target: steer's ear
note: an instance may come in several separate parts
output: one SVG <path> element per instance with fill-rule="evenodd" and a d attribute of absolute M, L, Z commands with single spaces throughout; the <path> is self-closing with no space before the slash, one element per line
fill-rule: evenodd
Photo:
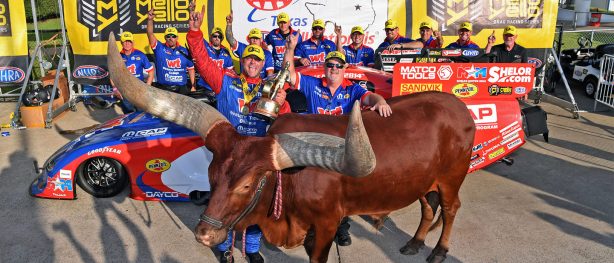
<path fill-rule="evenodd" d="M 300 166 L 312 166 L 319 167 L 338 172 L 342 174 L 354 177 L 362 177 L 368 175 L 374 170 L 376 163 L 376 159 L 368 137 L 362 121 L 359 102 L 355 102 L 350 117 L 345 139 L 326 134 L 309 132 L 302 132 L 278 134 L 274 136 L 275 140 L 273 147 L 273 164 L 276 169 L 280 170 L 291 167 Z"/>

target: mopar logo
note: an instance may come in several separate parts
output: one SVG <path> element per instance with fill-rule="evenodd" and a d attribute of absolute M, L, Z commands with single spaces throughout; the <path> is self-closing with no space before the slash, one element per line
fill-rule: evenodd
<path fill-rule="evenodd" d="M 475 50 L 463 50 L 462 53 L 463 56 L 470 57 L 474 57 L 478 55 L 479 55 L 479 51 Z"/>
<path fill-rule="evenodd" d="M 25 75 L 24 71 L 18 68 L 14 67 L 7 66 L 5 67 L 0 67 L 0 83 L 18 83 L 23 81 L 25 77 Z"/>
<path fill-rule="evenodd" d="M 76 68 L 73 74 L 73 77 L 77 78 L 96 79 L 100 79 L 104 78 L 108 76 L 108 72 L 104 69 L 100 67 L 92 65 L 83 65 Z"/>

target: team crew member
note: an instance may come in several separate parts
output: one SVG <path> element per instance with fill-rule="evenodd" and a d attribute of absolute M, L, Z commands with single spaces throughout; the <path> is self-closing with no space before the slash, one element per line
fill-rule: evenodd
<path fill-rule="evenodd" d="M 421 37 L 416 40 L 422 42 L 425 48 L 442 48 L 443 44 L 443 39 L 440 32 L 436 30 L 433 30 L 433 25 L 429 22 L 422 22 L 420 25 L 419 29 L 420 35 Z"/>
<path fill-rule="evenodd" d="M 378 50 L 384 48 L 395 49 L 393 48 L 389 48 L 390 45 L 395 44 L 399 44 L 406 43 L 403 47 L 412 48 L 422 48 L 423 46 L 422 42 L 413 40 L 409 38 L 404 37 L 399 34 L 399 29 L 396 21 L 390 19 L 385 22 L 385 28 L 386 38 L 383 43 L 378 46 Z"/>
<path fill-rule="evenodd" d="M 250 45 L 244 51 L 241 57 L 242 71 L 240 75 L 236 75 L 233 71 L 220 68 L 208 55 L 202 41 L 203 36 L 200 30 L 202 24 L 205 8 L 204 4 L 200 12 L 190 12 L 190 30 L 186 37 L 191 48 L 196 67 L 199 72 L 217 95 L 217 109 L 224 115 L 240 134 L 252 136 L 265 136 L 268 122 L 256 116 L 251 113 L 256 102 L 261 96 L 260 90 L 262 83 L 260 73 L 264 65 L 264 53 L 262 47 L 255 45 Z M 262 234 L 257 226 L 252 226 L 247 228 L 245 249 L 250 262 L 264 262 L 259 252 L 260 241 Z M 290 112 L 290 107 L 285 101 L 286 92 L 282 89 L 277 94 L 274 100 L 281 105 L 279 114 Z M 217 249 L 226 250 L 231 249 L 232 239 L 232 231 L 228 231 L 229 236 L 224 243 L 219 245 Z M 226 262 L 226 258 L 222 256 L 221 261 Z"/>
<path fill-rule="evenodd" d="M 224 38 L 221 28 L 217 27 L 212 30 L 209 39 L 209 43 L 203 38 L 203 42 L 210 58 L 216 63 L 218 67 L 233 70 L 233 62 L 229 50 L 220 44 Z M 197 86 L 208 90 L 212 90 L 209 86 L 204 80 L 202 76 L 201 76 L 197 83 Z"/>
<path fill-rule="evenodd" d="M 146 55 L 142 52 L 140 50 L 134 49 L 133 38 L 133 34 L 125 30 L 120 36 L 120 40 L 122 45 L 122 49 L 120 53 L 128 70 L 129 70 L 131 74 L 142 81 L 144 81 L 144 75 L 143 71 L 147 71 L 147 80 L 144 82 L 151 86 L 154 76 L 153 69 L 154 71 L 154 66 L 150 63 Z M 121 100 L 120 106 L 124 114 L 132 112 L 136 110 L 134 106 L 126 99 L 121 96 L 121 94 L 118 94 Z"/>
<path fill-rule="evenodd" d="M 479 49 L 479 46 L 475 43 L 470 40 L 470 38 L 472 35 L 472 24 L 469 22 L 463 22 L 460 26 L 459 31 L 458 29 L 459 39 L 455 42 L 454 42 L 450 44 L 445 48 L 460 48 L 475 49 Z"/>
<path fill-rule="evenodd" d="M 226 32 L 227 40 L 231 47 L 235 56 L 240 57 L 243 53 L 245 49 L 248 45 L 241 42 L 235 40 L 232 29 L 233 16 L 232 9 L 231 12 L 226 18 L 227 24 L 226 28 Z M 265 61 L 264 66 L 260 75 L 263 79 L 274 74 L 273 58 L 271 52 L 263 48 L 265 55 Z M 249 31 L 248 37 L 248 41 L 249 45 L 253 45 L 262 46 L 263 43 L 262 38 L 262 33 L 258 28 L 254 28 Z"/>
<path fill-rule="evenodd" d="M 187 85 L 188 77 L 193 91 L 195 91 L 195 79 L 194 64 L 189 58 L 187 49 L 179 45 L 177 40 L 178 32 L 176 28 L 172 27 L 167 27 L 164 33 L 166 42 L 164 44 L 157 40 L 154 34 L 154 28 L 153 21 L 155 17 L 153 9 L 148 12 L 147 30 L 147 34 L 151 48 L 154 52 L 157 82 L 153 86 L 164 89 L 185 94 L 189 92 Z"/>
<path fill-rule="evenodd" d="M 350 36 L 352 43 L 348 45 L 342 47 L 341 44 L 342 29 L 340 25 L 335 25 L 335 32 L 337 36 L 336 44 L 337 46 L 337 50 L 345 55 L 346 62 L 351 65 L 357 65 L 373 67 L 374 65 L 374 50 L 371 48 L 363 44 L 364 38 L 364 31 L 362 27 L 356 26 L 352 28 Z"/>
<path fill-rule="evenodd" d="M 503 32 L 503 37 L 504 43 L 496 45 L 494 45 L 496 39 L 494 35 L 494 31 L 488 39 L 488 43 L 485 49 L 485 54 L 491 54 L 495 57 L 495 62 L 510 63 L 528 63 L 528 58 L 527 53 L 525 48 L 520 45 L 516 43 L 517 35 L 517 28 L 511 25 L 506 27 Z"/>
<path fill-rule="evenodd" d="M 325 29 L 325 25 L 324 21 L 320 19 L 315 19 L 312 24 L 312 37 L 309 39 L 299 43 L 296 47 L 295 53 L 295 57 L 298 58 L 300 63 L 305 66 L 310 65 L 316 65 L 324 63 L 325 58 L 327 54 L 333 51 L 337 50 L 336 44 L 331 41 L 323 38 Z"/>
<path fill-rule="evenodd" d="M 286 38 L 291 34 L 298 35 L 299 42 L 302 42 L 302 38 L 300 34 L 292 29 L 290 25 L 290 19 L 287 13 L 281 12 L 283 13 L 279 13 L 276 19 L 277 21 L 278 28 L 271 31 L 265 38 L 265 44 L 272 46 L 272 51 L 274 66 L 274 71 L 277 72 L 282 69 L 282 62 L 284 57 L 285 49 Z"/>

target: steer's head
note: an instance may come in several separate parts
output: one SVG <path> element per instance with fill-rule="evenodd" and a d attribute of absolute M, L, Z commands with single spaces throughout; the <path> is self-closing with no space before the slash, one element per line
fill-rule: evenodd
<path fill-rule="evenodd" d="M 239 135 L 226 118 L 211 106 L 183 95 L 172 93 L 151 87 L 132 76 L 127 70 L 116 46 L 114 35 L 109 36 L 108 63 L 112 81 L 126 99 L 131 101 L 136 107 L 152 114 L 190 129 L 202 136 L 205 140 L 205 145 L 213 154 L 213 160 L 209 166 L 209 173 L 212 190 L 212 194 L 209 205 L 201 217 L 195 233 L 197 240 L 207 246 L 214 246 L 224 241 L 228 230 L 235 227 L 244 228 L 249 222 L 240 221 L 251 211 L 250 207 L 257 206 L 258 197 L 267 184 L 274 184 L 272 175 L 274 171 L 292 167 L 309 166 L 320 167 L 355 177 L 361 177 L 370 174 L 375 167 L 375 157 L 362 122 L 358 103 L 354 104 L 345 138 L 323 134 L 306 132 L 288 133 L 264 137 L 249 137 Z"/>

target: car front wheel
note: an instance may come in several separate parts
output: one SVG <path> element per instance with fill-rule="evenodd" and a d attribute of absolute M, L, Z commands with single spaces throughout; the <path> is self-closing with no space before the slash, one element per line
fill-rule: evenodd
<path fill-rule="evenodd" d="M 116 195 L 122 191 L 125 187 L 128 179 L 123 166 L 116 160 L 105 157 L 96 157 L 87 160 L 83 163 L 80 166 L 77 173 L 77 182 L 83 190 L 96 197 L 111 197 Z"/>

